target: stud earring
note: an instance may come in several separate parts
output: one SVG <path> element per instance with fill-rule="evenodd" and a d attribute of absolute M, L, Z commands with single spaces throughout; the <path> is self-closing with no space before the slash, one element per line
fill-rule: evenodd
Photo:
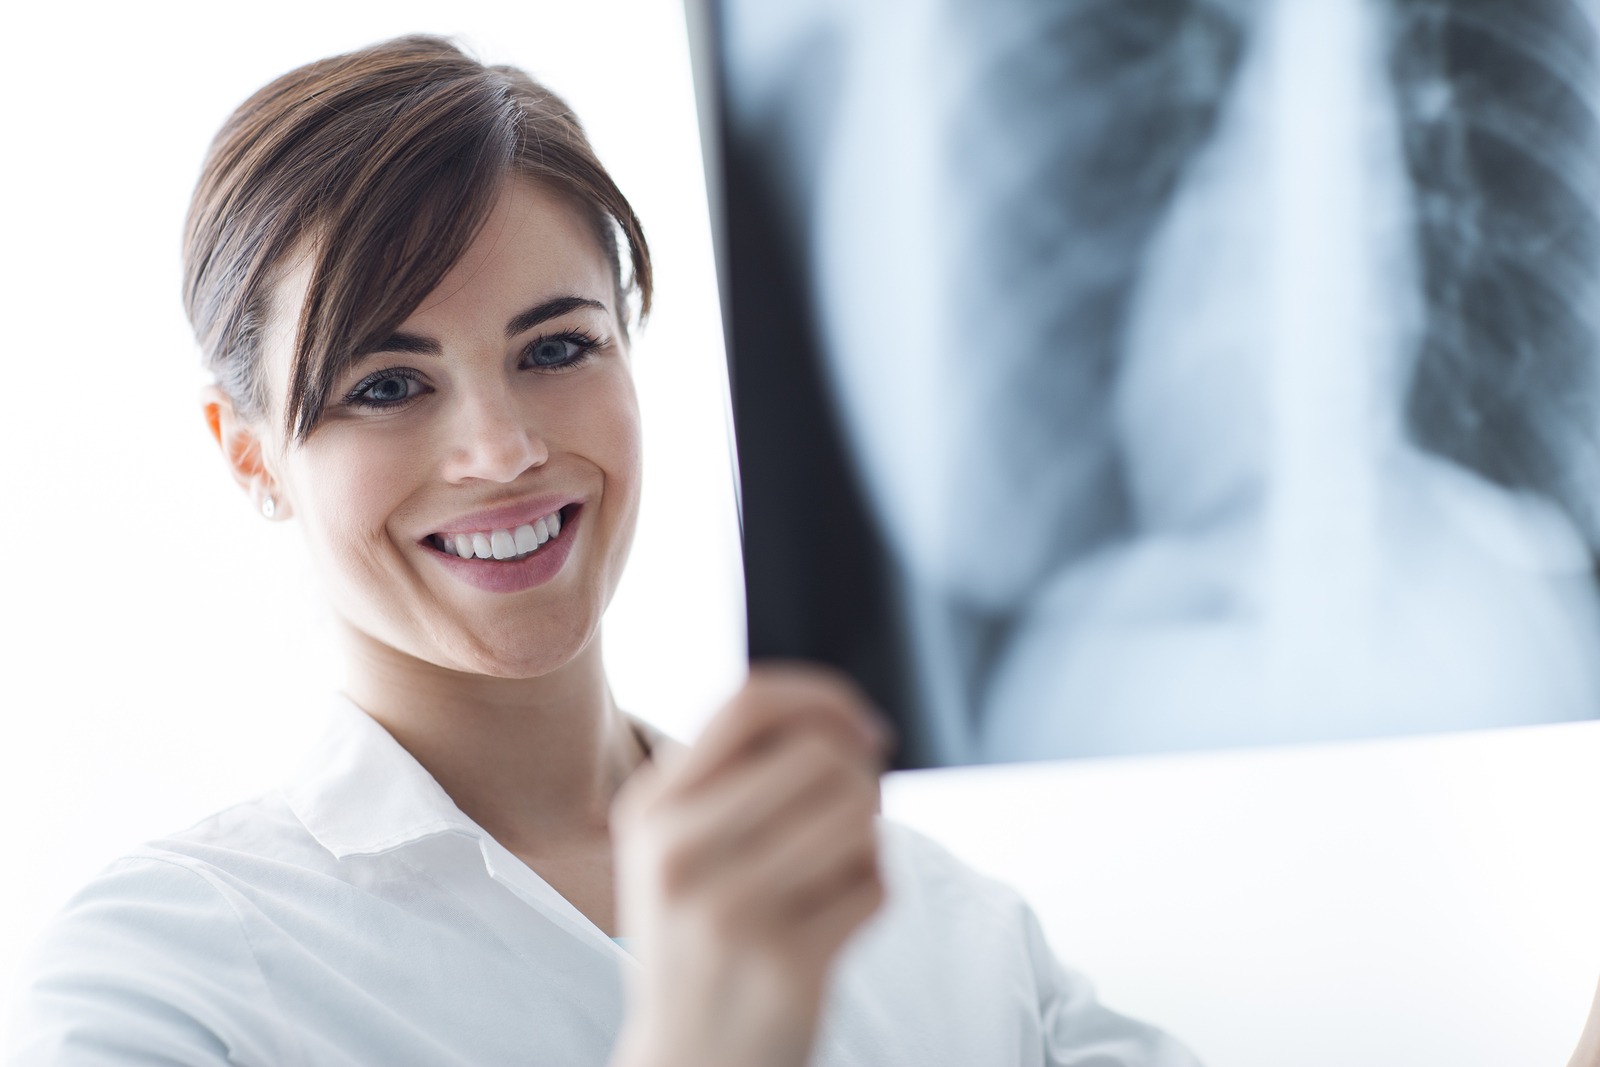
<path fill-rule="evenodd" d="M 261 505 L 261 511 L 264 517 L 271 520 L 275 515 L 276 511 L 276 505 L 274 497 L 269 493 L 264 496 Z"/>

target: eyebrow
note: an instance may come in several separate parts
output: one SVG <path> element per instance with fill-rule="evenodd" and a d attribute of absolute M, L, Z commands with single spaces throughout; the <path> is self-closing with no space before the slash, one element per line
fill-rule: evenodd
<path fill-rule="evenodd" d="M 507 322 L 504 335 L 509 340 L 543 322 L 582 309 L 608 311 L 607 306 L 600 301 L 572 295 L 566 295 L 547 300 L 522 311 Z M 397 331 L 374 347 L 358 356 L 358 360 L 380 353 L 400 353 L 438 356 L 442 353 L 442 346 L 435 338 Z"/>

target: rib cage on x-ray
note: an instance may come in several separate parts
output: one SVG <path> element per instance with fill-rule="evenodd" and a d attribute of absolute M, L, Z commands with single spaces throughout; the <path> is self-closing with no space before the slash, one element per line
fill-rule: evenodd
<path fill-rule="evenodd" d="M 1600 544 L 1600 368 L 1596 340 L 1600 318 L 1600 127 L 1596 120 L 1597 57 L 1590 15 L 1570 2 L 1413 2 L 1395 3 L 1389 52 L 1414 191 L 1427 320 L 1409 396 L 1408 418 L 1418 444 L 1470 467 L 1501 484 L 1547 494 L 1579 525 L 1591 549 Z"/>
<path fill-rule="evenodd" d="M 718 6 L 730 229 L 733 372 L 745 489 L 752 651 L 828 657 L 860 675 L 901 721 L 915 763 L 951 763 L 1328 739 L 1589 717 L 1600 697 L 1600 638 L 1591 560 L 1600 541 L 1599 162 L 1595 28 L 1587 9 L 1546 0 L 1109 0 L 777 5 L 730 0 Z M 832 486 L 780 482 L 795 471 L 798 392 L 763 384 L 791 348 L 819 382 L 818 456 L 840 446 L 850 472 Z M 794 286 L 791 322 L 747 310 L 773 301 Z M 777 249 L 751 238 L 754 201 Z"/>

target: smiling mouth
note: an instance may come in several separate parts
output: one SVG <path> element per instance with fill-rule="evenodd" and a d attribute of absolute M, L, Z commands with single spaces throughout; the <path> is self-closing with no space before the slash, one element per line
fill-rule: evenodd
<path fill-rule="evenodd" d="M 485 563 L 518 562 L 538 554 L 548 545 L 556 541 L 575 515 L 579 505 L 570 504 L 534 522 L 512 527 L 453 534 L 435 533 L 424 538 L 422 543 L 436 552 L 459 559 Z"/>

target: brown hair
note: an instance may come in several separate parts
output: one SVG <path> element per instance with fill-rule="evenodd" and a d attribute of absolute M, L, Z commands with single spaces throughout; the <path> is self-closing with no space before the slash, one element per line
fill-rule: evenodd
<path fill-rule="evenodd" d="M 618 323 L 626 330 L 629 292 L 638 293 L 640 320 L 649 312 L 652 287 L 651 262 L 639 220 L 596 157 L 576 117 L 563 101 L 515 67 L 484 66 L 441 37 L 409 36 L 302 66 L 260 89 L 229 117 L 210 148 L 191 202 L 184 237 L 184 303 L 206 364 L 240 412 L 253 417 L 267 410 L 259 347 L 271 294 L 290 254 L 305 246 L 313 258 L 310 284 L 299 313 L 284 420 L 285 439 L 303 442 L 320 420 L 333 383 L 354 358 L 394 332 L 471 244 L 508 176 L 521 176 L 565 192 L 587 213 L 616 279 Z M 632 272 L 624 285 L 616 231 L 627 242 Z"/>

